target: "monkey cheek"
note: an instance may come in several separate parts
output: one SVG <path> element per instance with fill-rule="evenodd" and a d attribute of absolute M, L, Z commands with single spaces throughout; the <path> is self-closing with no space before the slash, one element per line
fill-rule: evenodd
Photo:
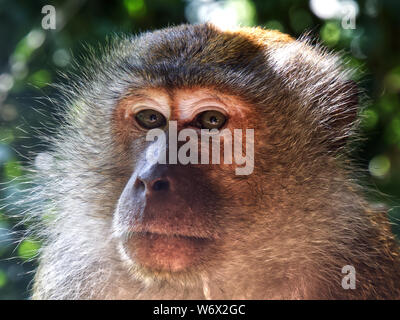
<path fill-rule="evenodd" d="M 210 245 L 211 240 L 191 237 L 163 235 L 147 233 L 140 233 L 132 236 L 129 241 L 125 243 L 126 250 L 131 259 L 135 261 L 139 265 L 151 271 L 181 272 L 189 269 L 201 263 Z"/>

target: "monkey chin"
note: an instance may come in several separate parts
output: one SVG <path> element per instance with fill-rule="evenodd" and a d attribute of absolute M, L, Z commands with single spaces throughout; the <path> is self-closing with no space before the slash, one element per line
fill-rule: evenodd
<path fill-rule="evenodd" d="M 130 259 L 135 263 L 135 274 L 148 279 L 148 278 L 173 281 L 180 280 L 187 282 L 188 278 L 194 279 L 204 268 L 204 266 L 207 261 L 205 258 L 210 256 L 213 245 L 213 240 L 208 238 L 204 238 L 176 235 L 159 234 L 147 232 L 142 232 L 138 233 L 134 233 L 124 245 L 125 251 Z"/>

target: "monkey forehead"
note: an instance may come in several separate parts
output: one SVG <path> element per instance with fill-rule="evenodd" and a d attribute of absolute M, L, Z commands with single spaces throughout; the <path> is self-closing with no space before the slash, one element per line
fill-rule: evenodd
<path fill-rule="evenodd" d="M 231 116 L 238 116 L 242 117 L 248 112 L 249 106 L 238 97 L 226 94 L 210 88 L 183 88 L 168 90 L 164 88 L 150 88 L 146 89 L 135 90 L 127 94 L 125 98 L 118 105 L 124 107 L 126 116 L 133 112 L 137 112 L 145 108 L 155 109 L 164 114 L 168 119 L 183 120 L 181 121 L 190 120 L 197 114 L 206 110 L 218 110 Z"/>
<path fill-rule="evenodd" d="M 207 88 L 193 88 L 191 89 L 178 89 L 174 90 L 173 95 L 172 113 L 178 120 L 187 120 L 192 119 L 194 115 L 206 110 L 214 109 L 215 110 L 219 110 L 231 116 L 237 115 L 242 116 L 246 113 L 249 107 L 238 97 L 232 95 L 224 94 L 215 90 Z"/>
<path fill-rule="evenodd" d="M 229 30 L 222 30 L 210 24 L 202 24 L 198 25 L 183 25 L 146 33 L 132 39 L 127 45 L 124 52 L 128 52 L 119 63 L 123 64 L 124 70 L 128 70 L 129 74 L 126 78 L 131 80 L 137 88 L 152 87 L 180 88 L 189 87 L 213 87 L 222 88 L 227 92 L 233 92 L 242 97 L 246 94 L 251 97 L 255 97 L 248 88 L 258 91 L 257 84 L 263 85 L 265 78 L 271 77 L 266 59 L 266 48 L 271 48 L 295 41 L 290 36 L 274 31 L 266 30 L 259 28 L 241 28 Z"/>

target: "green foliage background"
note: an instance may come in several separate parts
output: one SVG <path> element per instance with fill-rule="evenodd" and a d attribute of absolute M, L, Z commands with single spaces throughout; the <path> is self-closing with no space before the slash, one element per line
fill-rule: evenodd
<path fill-rule="evenodd" d="M 16 201 L 13 191 L 22 187 L 25 173 L 23 167 L 24 159 L 32 153 L 43 150 L 34 128 L 43 126 L 55 111 L 50 103 L 43 104 L 40 97 L 55 94 L 48 84 L 57 80 L 56 70 L 68 70 L 72 55 L 78 56 L 83 49 L 82 43 L 93 44 L 104 41 L 106 36 L 116 32 L 138 32 L 191 21 L 193 10 L 200 1 L 163 0 L 73 1 L 30 1 L 0 0 L 0 184 L 0 248 L 0 299 L 20 299 L 29 297 L 29 285 L 36 265 L 35 257 L 39 244 L 30 238 L 20 242 L 18 234 L 27 227 L 22 223 L 18 224 L 13 215 L 19 214 L 8 205 Z M 355 29 L 343 29 L 340 19 L 320 19 L 311 11 L 309 0 L 286 0 L 276 1 L 254 0 L 230 0 L 222 2 L 225 7 L 235 7 L 239 13 L 240 22 L 245 25 L 257 25 L 277 29 L 297 37 L 307 31 L 333 50 L 344 50 L 352 65 L 358 67 L 362 76 L 361 85 L 372 101 L 363 113 L 362 127 L 366 138 L 360 145 L 355 156 L 367 174 L 366 184 L 383 193 L 379 198 L 371 195 L 375 200 L 386 201 L 394 207 L 389 213 L 393 221 L 400 218 L 400 210 L 396 208 L 400 199 L 400 16 L 400 1 L 379 0 L 357 1 L 359 9 Z M 57 30 L 45 30 L 41 29 L 42 7 L 49 4 L 57 9 Z M 38 106 L 47 114 L 42 114 L 35 111 Z M 395 232 L 400 233 L 400 229 L 394 225 Z M 217 1 L 209 1 L 210 6 Z"/>

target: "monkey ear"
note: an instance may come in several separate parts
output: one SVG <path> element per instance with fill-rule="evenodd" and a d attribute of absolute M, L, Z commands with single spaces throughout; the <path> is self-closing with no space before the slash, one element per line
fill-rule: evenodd
<path fill-rule="evenodd" d="M 342 147 L 346 144 L 349 137 L 356 123 L 358 113 L 359 99 L 359 90 L 357 84 L 351 80 L 347 80 L 337 87 L 334 91 L 329 94 L 331 97 L 329 105 L 329 114 L 327 124 L 329 128 L 328 128 L 334 136 L 330 134 L 331 148 L 335 150 Z"/>

